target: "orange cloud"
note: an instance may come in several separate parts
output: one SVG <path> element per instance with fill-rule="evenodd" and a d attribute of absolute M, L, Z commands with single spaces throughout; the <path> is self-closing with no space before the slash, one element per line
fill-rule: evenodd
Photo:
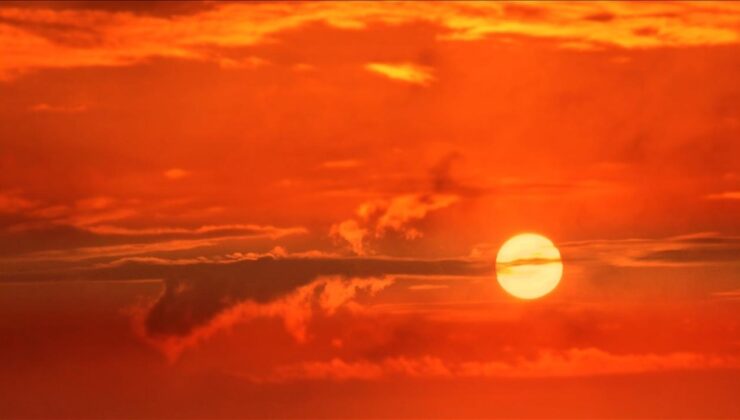
<path fill-rule="evenodd" d="M 79 200 L 77 200 L 76 204 L 77 208 L 84 210 L 101 210 L 109 207 L 114 204 L 115 200 L 113 198 L 104 196 L 93 197 Z"/>
<path fill-rule="evenodd" d="M 391 24 L 429 23 L 440 27 L 440 37 L 449 40 L 474 40 L 493 35 L 520 35 L 553 39 L 566 47 L 589 48 L 604 46 L 631 48 L 675 47 L 737 43 L 739 39 L 740 6 L 731 2 L 669 3 L 649 3 L 606 2 L 520 4 L 486 2 L 364 4 L 331 2 L 301 4 L 223 4 L 197 13 L 168 17 L 88 10 L 52 10 L 5 7 L 0 10 L 0 56 L 13 58 L 0 63 L 0 75 L 7 78 L 29 69 L 129 65 L 154 57 L 167 57 L 206 60 L 240 66 L 240 61 L 203 48 L 247 46 L 270 41 L 278 34 L 317 23 L 345 30 L 361 30 L 373 24 Z"/>
<path fill-rule="evenodd" d="M 433 290 L 448 289 L 450 285 L 442 284 L 419 284 L 417 285 L 412 285 L 407 287 L 408 290 L 421 291 Z"/>
<path fill-rule="evenodd" d="M 242 261 L 255 261 L 264 258 L 269 258 L 278 259 L 282 258 L 305 259 L 338 258 L 337 255 L 316 250 L 305 251 L 301 252 L 290 252 L 281 246 L 275 246 L 270 251 L 264 252 L 233 252 L 223 255 L 200 256 L 192 258 L 166 258 L 146 256 L 125 257 L 116 259 L 109 262 L 95 265 L 95 268 L 106 268 L 119 267 L 128 264 L 167 266 L 185 266 L 199 264 L 227 264 Z"/>
<path fill-rule="evenodd" d="M 6 193 L 0 192 L 0 213 L 15 213 L 27 210 L 36 207 L 38 204 L 17 194 L 11 193 Z"/>
<path fill-rule="evenodd" d="M 387 232 L 392 231 L 399 233 L 406 239 L 415 239 L 420 237 L 424 234 L 409 224 L 423 219 L 431 212 L 448 207 L 459 200 L 458 195 L 448 194 L 433 194 L 412 194 L 399 196 L 388 199 L 371 201 L 361 204 L 357 210 L 357 218 L 347 220 L 332 226 L 329 234 L 347 242 L 356 254 L 363 255 L 367 253 L 365 241 L 371 232 L 377 238 L 383 237 Z"/>
<path fill-rule="evenodd" d="M 321 166 L 327 169 L 346 169 L 355 168 L 361 165 L 360 161 L 353 159 L 348 159 L 344 160 L 336 160 L 323 162 Z"/>
<path fill-rule="evenodd" d="M 218 60 L 218 64 L 225 69 L 254 69 L 268 65 L 270 62 L 266 59 L 254 56 L 248 56 L 250 57 L 236 59 L 230 58 L 222 58 Z"/>
<path fill-rule="evenodd" d="M 169 179 L 174 180 L 181 179 L 186 177 L 190 174 L 188 171 L 178 168 L 174 168 L 167 170 L 164 172 L 164 176 Z"/>
<path fill-rule="evenodd" d="M 717 265 L 723 263 L 734 264 L 740 262 L 737 257 L 740 253 L 740 237 L 725 235 L 713 232 L 704 232 L 663 238 L 635 238 L 573 241 L 557 244 L 563 251 L 565 260 L 573 264 L 586 264 L 596 262 L 619 267 L 677 267 Z M 468 257 L 475 260 L 495 260 L 498 249 L 498 245 L 482 243 L 474 245 Z M 514 263 L 547 263 L 547 260 L 514 261 Z"/>
<path fill-rule="evenodd" d="M 194 329 L 189 334 L 182 336 L 169 336 L 153 335 L 146 331 L 144 318 L 148 310 L 138 308 L 133 311 L 136 331 L 146 340 L 162 350 L 169 360 L 174 360 L 187 348 L 202 342 L 220 331 L 226 330 L 239 323 L 260 317 L 270 317 L 282 319 L 286 331 L 298 342 L 304 342 L 309 339 L 308 326 L 314 314 L 319 313 L 329 317 L 341 309 L 356 311 L 361 308 L 355 299 L 362 294 L 373 296 L 395 282 L 391 277 L 373 278 L 345 278 L 337 276 L 318 277 L 309 284 L 299 287 L 287 295 L 266 303 L 259 303 L 251 300 L 227 308 L 209 322 Z"/>
<path fill-rule="evenodd" d="M 368 230 L 361 227 L 357 221 L 350 219 L 334 225 L 330 228 L 330 235 L 342 239 L 348 243 L 355 254 L 360 255 L 366 255 L 366 249 L 364 241 L 368 233 Z"/>
<path fill-rule="evenodd" d="M 564 258 L 582 262 L 597 261 L 615 266 L 628 267 L 684 267 L 689 266 L 716 265 L 720 263 L 737 263 L 740 252 L 740 238 L 733 236 L 727 236 L 709 232 L 662 238 L 639 238 L 566 242 L 558 245 L 563 250 Z"/>
<path fill-rule="evenodd" d="M 128 203 L 123 203 L 111 197 L 105 196 L 97 196 L 76 200 L 71 205 L 47 203 L 32 200 L 16 195 L 10 195 L 4 196 L 0 193 L 0 211 L 2 211 L 3 200 L 7 203 L 24 203 L 23 208 L 18 210 L 22 210 L 27 220 L 8 226 L 9 231 L 18 232 L 31 229 L 37 229 L 51 225 L 66 225 L 84 228 L 101 223 L 126 219 L 138 214 L 138 210 L 134 208 Z"/>
<path fill-rule="evenodd" d="M 458 196 L 450 194 L 425 194 L 423 195 L 406 195 L 393 198 L 390 202 L 382 202 L 368 203 L 362 206 L 359 211 L 361 215 L 366 218 L 372 217 L 373 213 L 380 213 L 376 226 L 376 234 L 381 235 L 390 230 L 402 232 L 409 239 L 420 236 L 421 232 L 405 228 L 410 222 L 423 219 L 428 213 L 445 208 L 455 203 L 459 200 Z"/>
<path fill-rule="evenodd" d="M 41 103 L 33 105 L 28 109 L 33 112 L 58 113 L 77 113 L 86 111 L 88 108 L 88 106 L 83 104 L 77 105 L 52 105 L 45 103 Z"/>
<path fill-rule="evenodd" d="M 714 200 L 731 201 L 740 200 L 740 191 L 729 191 L 725 192 L 710 194 L 705 196 L 705 199 L 710 200 Z"/>
<path fill-rule="evenodd" d="M 396 376 L 404 376 L 420 378 L 532 378 L 609 375 L 681 370 L 724 369 L 733 369 L 740 366 L 740 360 L 734 357 L 718 356 L 687 352 L 632 354 L 614 354 L 595 348 L 573 348 L 565 351 L 542 351 L 531 359 L 520 357 L 512 361 L 488 361 L 452 362 L 436 357 L 429 356 L 417 357 L 391 357 L 378 361 L 363 360 L 350 362 L 337 358 L 328 361 L 310 362 L 279 367 L 268 377 L 252 378 L 257 381 L 274 382 L 285 382 L 305 380 L 375 380 Z"/>
<path fill-rule="evenodd" d="M 722 299 L 728 299 L 733 300 L 740 299 L 740 289 L 736 289 L 738 290 L 732 290 L 720 292 L 716 292 L 711 295 L 713 296 Z"/>
<path fill-rule="evenodd" d="M 302 228 L 291 228 L 281 229 L 270 227 L 266 229 L 257 229 L 253 226 L 243 227 L 228 226 L 224 227 L 212 226 L 205 230 L 199 229 L 192 230 L 180 229 L 146 229 L 139 233 L 134 230 L 130 230 L 104 226 L 87 229 L 91 232 L 106 235 L 118 235 L 131 238 L 125 244 L 115 245 L 91 246 L 51 250 L 35 252 L 11 258 L 12 261 L 81 261 L 97 258 L 112 258 L 124 256 L 143 255 L 162 252 L 190 250 L 213 247 L 227 240 L 262 238 L 269 238 L 274 239 L 290 235 L 303 234 L 307 231 Z M 169 233 L 182 237 L 177 239 L 168 239 Z M 196 237 L 207 236 L 201 239 L 185 239 L 189 237 Z M 153 237 L 142 241 L 141 237 Z M 163 238 L 156 238 L 159 234 Z"/>
<path fill-rule="evenodd" d="M 364 67 L 370 71 L 382 75 L 390 79 L 424 86 L 429 85 L 434 79 L 431 68 L 410 63 L 369 63 Z"/>
<path fill-rule="evenodd" d="M 279 228 L 268 225 L 265 226 L 253 224 L 233 224 L 231 225 L 207 225 L 195 228 L 187 228 L 165 227 L 135 229 L 106 225 L 100 225 L 87 228 L 89 231 L 100 234 L 104 234 L 130 236 L 151 236 L 172 234 L 189 235 L 196 235 L 214 233 L 220 233 L 222 234 L 232 232 L 236 234 L 251 233 L 275 239 L 290 234 L 295 234 L 306 233 L 306 230 L 302 228 Z"/>

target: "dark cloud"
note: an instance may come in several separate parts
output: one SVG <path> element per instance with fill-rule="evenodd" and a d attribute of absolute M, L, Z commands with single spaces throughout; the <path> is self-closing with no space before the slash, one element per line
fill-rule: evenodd
<path fill-rule="evenodd" d="M 96 253 L 96 257 L 108 257 L 104 247 L 134 244 L 154 244 L 180 240 L 211 239 L 215 240 L 239 237 L 279 237 L 304 231 L 300 228 L 292 229 L 283 229 L 270 226 L 246 225 L 218 225 L 195 228 L 174 228 L 128 229 L 104 226 L 80 227 L 65 225 L 46 224 L 44 227 L 17 231 L 0 232 L 0 256 L 11 256 L 44 251 L 61 250 L 60 257 L 64 254 L 74 255 L 79 249 L 100 247 L 100 253 Z M 40 259 L 44 259 L 45 255 L 37 255 Z"/>
<path fill-rule="evenodd" d="M 612 21 L 618 17 L 614 14 L 609 12 L 596 12 L 598 13 L 589 14 L 583 17 L 583 19 L 589 21 L 604 22 L 608 22 Z"/>
<path fill-rule="evenodd" d="M 729 247 L 703 247 L 683 249 L 662 250 L 651 252 L 636 258 L 638 260 L 671 263 L 695 263 L 740 262 L 740 246 Z"/>
<path fill-rule="evenodd" d="M 548 9 L 539 5 L 532 5 L 512 3 L 512 4 L 503 4 L 503 11 L 506 17 L 516 20 L 536 20 L 543 19 L 549 16 L 549 12 Z"/>
<path fill-rule="evenodd" d="M 392 274 L 458 275 L 484 273 L 487 267 L 462 261 L 423 261 L 356 259 L 326 259 L 286 260 L 265 258 L 254 261 L 246 261 L 218 266 L 206 265 L 183 267 L 172 267 L 173 273 L 166 277 L 164 293 L 152 308 L 147 317 L 146 326 L 149 334 L 184 335 L 196 327 L 206 323 L 219 313 L 241 302 L 249 300 L 261 303 L 272 301 L 310 282 L 319 276 L 336 275 L 351 277 L 370 277 Z"/>
<path fill-rule="evenodd" d="M 430 168 L 430 174 L 432 181 L 432 187 L 435 192 L 444 192 L 452 190 L 459 190 L 461 186 L 458 181 L 453 178 L 452 173 L 452 168 L 454 163 L 462 158 L 462 155 L 458 152 L 451 152 L 443 157 L 434 165 Z"/>
<path fill-rule="evenodd" d="M 112 1 L 102 0 L 100 1 L 6 1 L 0 7 L 44 9 L 61 10 L 76 10 L 114 12 L 125 12 L 143 15 L 162 17 L 168 17 L 193 14 L 212 9 L 218 6 L 218 2 L 193 0 L 183 2 L 179 1 Z"/>
<path fill-rule="evenodd" d="M 153 305 L 146 318 L 146 330 L 149 335 L 186 335 L 195 328 L 206 324 L 220 313 L 244 301 L 262 303 L 269 302 L 289 293 L 321 276 L 370 277 L 399 274 L 408 275 L 481 275 L 492 271 L 491 265 L 463 260 L 414 260 L 358 258 L 292 259 L 266 258 L 218 264 L 210 263 L 179 265 L 128 263 L 113 267 L 52 273 L 19 274 L 4 280 L 19 281 L 77 280 L 101 281 L 164 278 L 165 289 L 159 300 Z"/>
<path fill-rule="evenodd" d="M 31 23 L 21 20 L 4 17 L 0 18 L 0 24 L 15 26 L 26 31 L 60 44 L 83 47 L 96 45 L 102 43 L 102 38 L 95 30 L 86 27 L 54 22 L 35 22 Z"/>

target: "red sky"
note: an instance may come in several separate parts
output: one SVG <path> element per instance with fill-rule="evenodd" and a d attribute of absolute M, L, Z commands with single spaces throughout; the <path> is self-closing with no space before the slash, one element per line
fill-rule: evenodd
<path fill-rule="evenodd" d="M 0 414 L 7 418 L 462 417 L 740 417 L 740 330 L 740 4 L 731 2 L 539 2 L 307 2 L 303 3 L 95 2 L 4 2 L 0 8 Z M 505 294 L 496 281 L 495 256 L 502 243 L 519 232 L 537 232 L 550 238 L 561 251 L 565 273 L 554 293 L 526 302 Z"/>

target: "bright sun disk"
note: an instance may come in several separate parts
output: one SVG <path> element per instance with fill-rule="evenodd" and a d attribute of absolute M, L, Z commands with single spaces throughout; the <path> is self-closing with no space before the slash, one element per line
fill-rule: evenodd
<path fill-rule="evenodd" d="M 521 299 L 535 299 L 550 293 L 558 284 L 562 276 L 563 268 L 560 253 L 553 243 L 547 238 L 541 235 L 532 233 L 525 233 L 514 236 L 504 243 L 497 254 L 496 265 L 497 280 L 503 289 L 510 294 Z"/>

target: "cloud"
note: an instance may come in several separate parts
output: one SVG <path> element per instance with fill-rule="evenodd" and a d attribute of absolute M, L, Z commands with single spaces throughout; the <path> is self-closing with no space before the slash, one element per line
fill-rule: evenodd
<path fill-rule="evenodd" d="M 448 207 L 458 201 L 459 197 L 449 194 L 400 195 L 387 202 L 376 202 L 366 203 L 360 210 L 361 215 L 367 218 L 371 218 L 373 214 L 380 214 L 377 220 L 376 227 L 376 235 L 382 236 L 386 232 L 390 230 L 402 232 L 409 240 L 422 234 L 415 230 L 405 228 L 410 222 L 423 219 L 431 212 Z"/>
<path fill-rule="evenodd" d="M 15 193 L 9 192 L 0 192 L 0 213 L 16 213 L 28 210 L 37 206 L 35 202 L 25 198 Z"/>
<path fill-rule="evenodd" d="M 335 258 L 339 257 L 338 255 L 315 250 L 296 252 L 290 252 L 281 246 L 275 246 L 270 251 L 264 252 L 241 252 L 237 251 L 222 255 L 201 256 L 189 258 L 167 258 L 147 256 L 124 257 L 116 259 L 112 261 L 100 264 L 96 264 L 94 268 L 103 268 L 118 267 L 130 264 L 141 264 L 160 265 L 164 266 L 171 265 L 218 264 L 224 264 L 242 261 L 253 261 L 265 258 L 289 258 L 298 259 Z"/>
<path fill-rule="evenodd" d="M 114 9 L 72 9 L 0 7 L 0 56 L 14 58 L 0 63 L 0 75 L 7 79 L 32 69 L 92 66 L 119 66 L 135 64 L 153 57 L 166 57 L 223 62 L 224 56 L 215 49 L 247 46 L 274 41 L 279 34 L 318 23 L 342 30 L 361 30 L 375 24 L 403 24 L 426 23 L 437 27 L 441 39 L 462 41 L 475 40 L 497 35 L 509 37 L 517 35 L 550 39 L 567 48 L 589 49 L 606 47 L 647 48 L 735 44 L 739 39 L 740 6 L 732 3 L 600 3 L 588 2 L 568 4 L 554 3 L 523 5 L 493 2 L 368 4 L 329 2 L 292 4 L 269 3 L 258 4 L 220 4 L 183 14 L 140 14 Z M 414 71 L 380 67 L 387 75 L 393 73 L 398 80 L 419 80 Z"/>
<path fill-rule="evenodd" d="M 180 228 L 154 228 L 134 229 L 103 225 L 85 227 L 83 232 L 90 234 L 78 239 L 82 243 L 96 243 L 102 245 L 90 246 L 74 246 L 72 237 L 61 248 L 28 253 L 12 257 L 12 261 L 24 261 L 38 263 L 46 261 L 82 261 L 90 259 L 111 258 L 136 255 L 149 255 L 163 252 L 189 250 L 214 246 L 226 240 L 263 238 L 276 239 L 292 235 L 299 235 L 308 232 L 303 228 L 279 228 L 271 226 L 247 225 L 211 225 L 192 229 Z"/>
<path fill-rule="evenodd" d="M 339 310 L 357 311 L 360 307 L 356 300 L 361 295 L 373 296 L 392 284 L 394 280 L 390 277 L 374 278 L 345 278 L 338 276 L 318 277 L 318 278 L 278 298 L 265 302 L 246 300 L 227 308 L 219 313 L 208 322 L 197 326 L 184 335 L 164 335 L 153 333 L 146 324 L 148 320 L 141 316 L 146 311 L 150 317 L 163 307 L 154 307 L 138 314 L 136 330 L 148 341 L 161 349 L 170 360 L 174 360 L 187 348 L 198 344 L 220 331 L 228 329 L 239 323 L 262 317 L 281 319 L 287 332 L 298 342 L 303 343 L 309 339 L 308 329 L 312 318 L 317 314 L 330 317 Z M 186 285 L 175 289 L 166 289 L 165 293 L 185 293 L 188 289 Z"/>
<path fill-rule="evenodd" d="M 379 361 L 361 360 L 349 362 L 339 358 L 334 358 L 328 361 L 306 362 L 278 367 L 270 376 L 250 378 L 258 382 L 286 382 L 312 380 L 376 380 L 397 376 L 420 378 L 532 378 L 635 374 L 649 372 L 730 368 L 734 369 L 740 367 L 740 360 L 735 357 L 721 356 L 687 352 L 628 354 L 611 353 L 597 348 L 573 348 L 563 351 L 540 351 L 532 358 L 518 357 L 513 360 L 471 361 L 455 362 L 432 356 L 412 357 L 389 357 Z"/>
<path fill-rule="evenodd" d="M 710 200 L 733 201 L 740 201 L 740 191 L 728 191 L 724 192 L 711 194 L 704 196 L 705 199 Z"/>
<path fill-rule="evenodd" d="M 603 240 L 575 241 L 558 244 L 563 252 L 563 259 L 582 262 L 595 261 L 615 266 L 630 267 L 679 267 L 708 265 L 715 266 L 719 263 L 735 263 L 740 262 L 740 237 L 727 236 L 716 233 L 707 232 L 663 238 L 646 238 Z"/>
<path fill-rule="evenodd" d="M 6 213 L 7 221 L 0 231 L 0 264 L 25 265 L 27 270 L 43 270 L 46 262 L 84 262 L 91 259 L 94 264 L 112 263 L 112 259 L 137 256 L 148 257 L 159 257 L 158 253 L 189 250 L 217 246 L 227 241 L 254 240 L 275 240 L 289 236 L 307 234 L 307 230 L 302 227 L 280 227 L 269 225 L 245 224 L 210 224 L 199 226 L 172 226 L 152 225 L 151 213 L 161 214 L 162 208 L 161 204 L 122 199 L 108 196 L 95 196 L 74 200 L 67 204 L 46 203 L 28 198 L 16 193 L 0 193 L 0 214 Z M 147 222 L 144 226 L 137 222 L 136 217 Z"/>
<path fill-rule="evenodd" d="M 164 172 L 164 176 L 167 178 L 172 180 L 176 180 L 181 179 L 187 177 L 190 173 L 191 172 L 178 168 L 174 168 L 167 170 Z"/>
<path fill-rule="evenodd" d="M 740 264 L 740 237 L 710 232 L 705 232 L 661 238 L 635 238 L 571 241 L 562 242 L 556 244 L 560 251 L 564 265 L 572 270 L 590 267 L 657 268 L 719 267 Z M 472 261 L 495 261 L 501 244 L 480 243 L 473 246 L 468 256 Z M 525 264 L 549 264 L 551 260 L 538 258 L 513 261 L 506 264 L 498 264 L 504 267 Z"/>
<path fill-rule="evenodd" d="M 712 293 L 712 296 L 715 297 L 722 299 L 726 299 L 733 300 L 740 299 L 740 289 L 735 289 L 737 290 L 732 290 Z"/>
<path fill-rule="evenodd" d="M 430 213 L 450 206 L 459 200 L 458 195 L 429 193 L 430 194 L 410 194 L 398 196 L 388 199 L 375 200 L 366 202 L 360 205 L 357 210 L 356 217 L 331 226 L 330 235 L 348 242 L 355 254 L 364 255 L 368 252 L 365 242 L 366 238 L 371 235 L 376 238 L 381 238 L 389 232 L 396 232 L 406 239 L 414 239 L 424 236 L 422 232 L 411 226 L 415 222 L 423 219 Z"/>
<path fill-rule="evenodd" d="M 205 263 L 177 266 L 157 264 L 127 264 L 111 268 L 89 271 L 84 274 L 92 279 L 114 279 L 165 278 L 165 291 L 152 310 L 147 324 L 150 333 L 167 335 L 185 335 L 198 326 L 207 323 L 220 312 L 242 301 L 268 302 L 273 301 L 320 277 L 382 277 L 408 274 L 443 275 L 468 275 L 485 273 L 490 269 L 482 264 L 453 260 L 417 260 L 353 258 L 273 258 L 269 257 L 221 264 Z"/>
<path fill-rule="evenodd" d="M 655 3 L 641 7 L 635 4 L 621 3 L 593 3 L 522 5 L 502 4 L 497 7 L 459 7 L 471 13 L 460 12 L 448 14 L 444 24 L 452 31 L 444 38 L 462 40 L 476 40 L 495 34 L 514 34 L 559 40 L 563 47 L 587 50 L 609 46 L 625 48 L 646 48 L 725 44 L 738 42 L 738 32 L 732 25 L 740 16 L 740 9 L 735 5 L 688 3 Z M 476 16 L 472 11 L 481 12 Z"/>
<path fill-rule="evenodd" d="M 437 290 L 444 289 L 448 289 L 450 285 L 442 284 L 417 284 L 419 285 L 414 285 L 408 286 L 407 290 L 420 291 Z"/>
<path fill-rule="evenodd" d="M 98 196 L 79 200 L 78 199 L 76 203 L 76 207 L 83 210 L 100 210 L 111 207 L 114 203 L 115 199 L 105 196 Z"/>
<path fill-rule="evenodd" d="M 153 302 L 131 309 L 139 333 L 167 351 L 175 353 L 251 316 L 273 316 L 283 318 L 293 336 L 300 339 L 309 337 L 305 334 L 305 311 L 290 311 L 309 302 L 310 306 L 320 308 L 318 313 L 330 315 L 341 309 L 352 307 L 357 297 L 370 296 L 388 287 L 396 276 L 425 276 L 428 282 L 430 277 L 469 276 L 490 274 L 490 265 L 463 260 L 428 260 L 369 258 L 341 258 L 330 256 L 291 254 L 279 247 L 264 255 L 229 255 L 217 260 L 198 258 L 174 260 L 144 256 L 140 258 L 125 258 L 115 263 L 87 268 L 66 268 L 33 272 L 3 273 L 2 282 L 86 281 L 97 282 L 163 279 L 163 291 Z"/>
<path fill-rule="evenodd" d="M 296 64 L 291 67 L 293 71 L 298 72 L 312 72 L 316 70 L 316 67 L 310 64 L 304 63 L 300 63 Z"/>
<path fill-rule="evenodd" d="M 563 252 L 563 259 L 576 263 L 586 263 L 593 261 L 624 267 L 657 266 L 713 265 L 720 261 L 740 261 L 736 256 L 740 246 L 740 238 L 732 236 L 725 236 L 718 233 L 706 232 L 663 238 L 636 238 L 570 241 L 556 244 Z M 474 259 L 495 259 L 499 246 L 487 242 L 474 245 L 468 257 Z"/>
<path fill-rule="evenodd" d="M 88 106 L 83 104 L 75 105 L 52 105 L 45 103 L 39 103 L 30 107 L 29 110 L 33 112 L 46 113 L 78 113 L 86 111 L 88 108 Z"/>
<path fill-rule="evenodd" d="M 368 63 L 365 67 L 367 70 L 384 76 L 390 79 L 423 86 L 427 86 L 435 80 L 431 68 L 410 63 Z"/>
<path fill-rule="evenodd" d="M 358 167 L 362 164 L 359 160 L 351 159 L 347 159 L 345 160 L 335 160 L 323 162 L 321 165 L 322 168 L 329 169 L 349 169 Z"/>
<path fill-rule="evenodd" d="M 330 235 L 345 240 L 350 246 L 353 252 L 358 255 L 366 255 L 365 239 L 368 234 L 368 230 L 361 227 L 357 220 L 350 219 L 331 226 Z"/>
<path fill-rule="evenodd" d="M 218 63 L 221 68 L 234 70 L 247 69 L 254 69 L 258 68 L 263 67 L 270 64 L 270 62 L 264 58 L 253 56 L 249 56 L 242 58 L 229 58 L 225 57 L 218 60 Z"/>
<path fill-rule="evenodd" d="M 36 9 L 50 9 L 59 11 L 70 10 L 74 10 L 118 12 L 124 12 L 147 16 L 149 15 L 154 16 L 169 17 L 197 13 L 213 8 L 212 3 L 203 0 L 183 2 L 161 1 L 156 0 L 149 2 L 118 2 L 104 1 L 100 2 L 72 1 L 59 2 L 55 1 L 39 1 L 29 2 L 21 1 L 12 3 L 12 7 Z"/>
<path fill-rule="evenodd" d="M 210 235 L 221 236 L 225 234 L 241 235 L 246 233 L 256 235 L 262 235 L 273 238 L 278 238 L 290 234 L 306 233 L 306 230 L 302 228 L 279 228 L 269 225 L 243 224 L 226 224 L 224 225 L 206 225 L 195 228 L 162 227 L 152 228 L 138 228 L 138 229 L 104 225 L 95 226 L 88 228 L 89 231 L 100 234 L 119 235 L 124 236 L 137 237 L 174 235 L 191 236 Z"/>
<path fill-rule="evenodd" d="M 22 217 L 7 227 L 9 231 L 18 232 L 42 229 L 52 226 L 67 225 L 82 228 L 104 222 L 118 221 L 129 218 L 139 213 L 130 202 L 118 200 L 112 197 L 102 196 L 90 197 L 63 204 L 44 202 L 40 200 L 34 200 L 15 194 L 4 196 L 0 193 L 0 211 L 2 211 L 2 201 L 17 203 L 14 211 Z M 18 203 L 24 203 L 22 207 L 18 207 Z"/>
<path fill-rule="evenodd" d="M 393 197 L 367 201 L 358 206 L 355 217 L 332 225 L 329 232 L 331 237 L 347 242 L 353 252 L 357 255 L 366 255 L 373 252 L 368 247 L 368 240 L 372 238 L 378 239 L 383 237 L 389 232 L 396 232 L 409 241 L 422 237 L 423 233 L 411 225 L 427 217 L 428 213 L 445 208 L 457 202 L 462 196 L 473 195 L 478 191 L 463 185 L 456 181 L 451 174 L 452 164 L 461 157 L 459 153 L 450 153 L 442 158 L 437 164 L 432 167 L 429 174 L 431 178 L 431 192 L 426 193 L 406 194 Z"/>

